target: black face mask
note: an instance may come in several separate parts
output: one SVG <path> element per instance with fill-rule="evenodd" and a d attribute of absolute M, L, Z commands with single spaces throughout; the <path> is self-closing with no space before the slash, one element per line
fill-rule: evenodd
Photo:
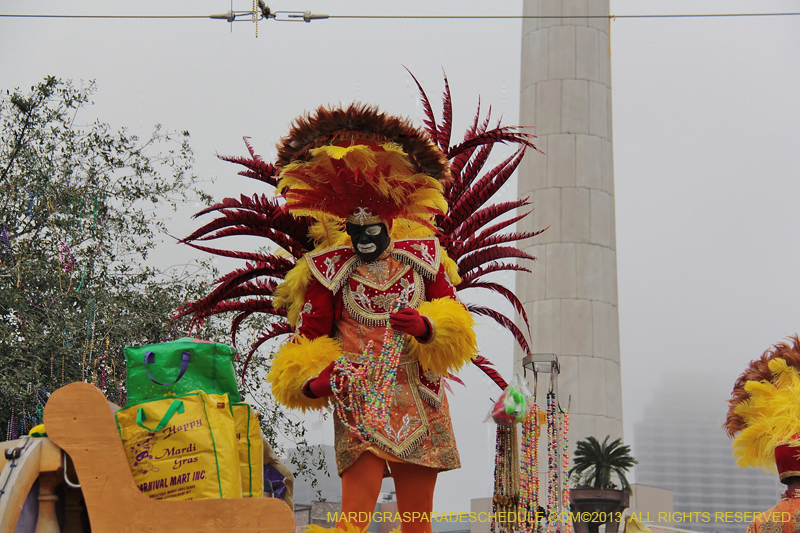
<path fill-rule="evenodd" d="M 386 249 L 389 245 L 391 240 L 385 225 L 381 223 L 377 224 L 360 225 L 347 223 L 346 228 L 347 233 L 351 238 L 354 250 L 361 259 L 368 262 L 376 260 Z"/>

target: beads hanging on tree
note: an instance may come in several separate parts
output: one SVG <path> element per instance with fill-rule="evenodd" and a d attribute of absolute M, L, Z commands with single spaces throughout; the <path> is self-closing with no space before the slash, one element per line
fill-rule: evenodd
<path fill-rule="evenodd" d="M 2 232 L 0 232 L 0 264 L 3 264 L 9 261 L 9 259 L 13 259 L 13 253 L 12 248 L 5 223 L 4 222 Z"/>

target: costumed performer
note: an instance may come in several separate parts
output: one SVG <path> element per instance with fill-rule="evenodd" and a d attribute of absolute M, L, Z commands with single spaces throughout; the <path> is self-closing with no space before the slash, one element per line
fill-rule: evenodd
<path fill-rule="evenodd" d="M 735 437 L 733 444 L 734 454 L 740 467 L 760 467 L 769 473 L 777 473 L 788 489 L 781 495 L 781 501 L 764 513 L 758 515 L 748 528 L 747 533 L 796 533 L 800 527 L 800 374 L 800 340 L 796 335 L 789 339 L 791 343 L 778 343 L 765 352 L 760 359 L 753 360 L 736 381 L 729 404 L 729 409 L 724 427 L 730 437 Z"/>
<path fill-rule="evenodd" d="M 394 479 L 399 514 L 414 513 L 415 520 L 403 523 L 403 533 L 431 532 L 430 516 L 437 473 L 460 467 L 443 379 L 470 361 L 477 352 L 472 316 L 457 299 L 445 265 L 442 248 L 434 235 L 433 216 L 447 211 L 440 181 L 448 179 L 449 165 L 443 153 L 420 131 L 401 119 L 377 113 L 373 107 L 353 106 L 346 109 L 319 109 L 315 114 L 298 119 L 287 137 L 279 143 L 279 191 L 286 200 L 285 208 L 295 217 L 308 216 L 323 224 L 344 224 L 350 243 L 309 251 L 295 269 L 303 281 L 293 284 L 292 273 L 276 293 L 278 299 L 307 283 L 293 337 L 279 349 L 267 379 L 277 400 L 289 408 L 318 408 L 331 404 L 334 363 L 343 355 L 357 364 L 371 340 L 379 353 L 386 324 L 405 335 L 385 425 L 370 428 L 372 437 L 366 440 L 348 427 L 354 422 L 343 418 L 339 409 L 334 414 L 336 462 L 342 481 L 342 517 L 369 517 L 375 507 L 383 477 L 390 474 Z M 426 237 L 394 240 L 390 235 L 395 225 L 417 228 Z M 370 522 L 343 518 L 338 525 L 365 528 Z M 408 302 L 408 306 L 393 313 L 398 297 Z M 350 130 L 353 124 L 371 124 L 371 129 Z M 395 141 L 402 138 L 406 149 Z"/>
<path fill-rule="evenodd" d="M 530 332 L 526 312 L 514 292 L 485 276 L 504 271 L 531 272 L 525 266 L 505 260 L 536 259 L 511 243 L 537 236 L 541 231 L 502 231 L 531 213 L 514 213 L 530 204 L 527 197 L 498 203 L 488 202 L 514 174 L 534 136 L 510 126 L 489 127 L 491 111 L 481 120 L 480 107 L 462 140 L 452 143 L 452 103 L 446 78 L 442 120 L 439 124 L 419 83 L 425 117 L 425 131 L 364 105 L 319 110 L 296 121 L 289 135 L 279 142 L 277 163 L 266 163 L 244 139 L 251 157 L 225 156 L 221 158 L 247 167 L 239 173 L 276 188 L 280 196 L 256 195 L 227 198 L 195 215 L 219 214 L 181 242 L 213 254 L 247 260 L 248 264 L 220 277 L 211 293 L 178 309 L 175 318 L 189 317 L 198 327 L 210 316 L 234 312 L 231 328 L 232 344 L 245 319 L 260 312 L 271 316 L 240 366 L 242 374 L 261 345 L 281 335 L 292 335 L 277 354 L 268 377 L 274 397 L 285 406 L 306 410 L 338 405 L 335 417 L 337 466 L 343 481 L 343 512 L 370 513 L 374 508 L 382 476 L 394 475 L 400 511 L 430 513 L 437 473 L 460 466 L 443 388 L 453 372 L 470 360 L 503 390 L 507 384 L 488 359 L 476 353 L 471 314 L 487 317 L 510 331 L 526 355 L 531 352 L 524 333 L 513 320 L 491 307 L 458 301 L 455 292 L 470 288 L 493 291 L 511 303 Z M 241 251 L 209 247 L 201 242 L 240 234 L 270 239 L 279 248 Z M 516 144 L 515 154 L 483 171 L 494 144 Z M 357 366 L 356 361 L 371 342 L 385 364 Z M 429 522 L 403 523 L 404 533 L 431 532 Z M 390 332 L 390 354 L 381 353 L 381 333 Z M 360 412 L 362 392 L 376 399 Z M 357 521 L 338 525 L 353 530 L 367 526 Z M 397 298 L 408 303 L 407 308 L 394 312 Z M 364 377 L 366 367 L 384 375 Z"/>

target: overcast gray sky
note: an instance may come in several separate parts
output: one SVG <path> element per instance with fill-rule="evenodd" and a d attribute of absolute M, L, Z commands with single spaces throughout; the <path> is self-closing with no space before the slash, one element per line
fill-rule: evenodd
<path fill-rule="evenodd" d="M 622 377 L 626 440 L 631 441 L 633 425 L 665 372 L 703 372 L 720 383 L 719 409 L 724 410 L 725 392 L 744 365 L 771 344 L 800 330 L 799 236 L 796 204 L 800 195 L 797 165 L 800 113 L 796 98 L 800 84 L 800 17 L 763 17 L 759 18 L 621 19 L 611 22 L 613 119 Z M 310 23 L 260 22 L 256 39 L 253 24 L 206 20 L 97 20 L 0 18 L 0 89 L 27 88 L 49 75 L 76 80 L 97 79 L 96 105 L 83 117 L 87 123 L 95 117 L 144 135 L 156 124 L 191 132 L 198 175 L 217 179 L 208 189 L 218 198 L 263 190 L 255 182 L 236 176 L 234 166 L 218 161 L 213 154 L 246 154 L 241 136 L 249 135 L 256 150 L 269 159 L 274 156 L 274 145 L 294 117 L 321 104 L 362 100 L 422 123 L 416 90 L 402 65 L 419 77 L 438 111 L 444 68 L 453 90 L 456 133 L 472 119 L 478 96 L 511 124 L 519 120 L 520 20 L 321 20 Z M 494 429 L 481 423 L 495 390 L 472 369 L 461 373 L 469 388 L 456 387 L 452 403 L 463 468 L 440 476 L 435 503 L 437 511 L 468 511 L 470 498 L 490 496 Z M 275 0 L 271 8 L 337 14 L 521 14 L 521 1 L 401 2 Z M 228 11 L 231 2 L 219 0 L 113 2 L 89 1 L 24 3 L 0 0 L 0 13 L 202 15 Z M 611 14 L 727 13 L 800 11 L 797 1 L 611 0 Z M 488 324 L 479 330 L 481 346 L 509 377 L 513 357 L 509 338 Z M 185 234 L 196 224 L 187 219 L 195 207 L 189 206 L 169 223 L 174 234 Z M 331 444 L 330 428 L 312 429 L 312 438 Z M 234 0 L 234 9 L 249 9 L 250 1 Z"/>

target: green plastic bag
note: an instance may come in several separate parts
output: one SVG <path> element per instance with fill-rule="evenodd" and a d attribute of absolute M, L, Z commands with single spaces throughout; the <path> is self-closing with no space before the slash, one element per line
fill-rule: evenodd
<path fill-rule="evenodd" d="M 210 394 L 228 394 L 232 402 L 240 402 L 241 398 L 238 389 L 232 359 L 236 353 L 236 349 L 226 345 L 186 337 L 172 342 L 124 348 L 127 366 L 126 382 L 128 398 L 127 404 L 131 405 L 172 396 L 187 394 L 192 391 L 200 390 Z"/>

